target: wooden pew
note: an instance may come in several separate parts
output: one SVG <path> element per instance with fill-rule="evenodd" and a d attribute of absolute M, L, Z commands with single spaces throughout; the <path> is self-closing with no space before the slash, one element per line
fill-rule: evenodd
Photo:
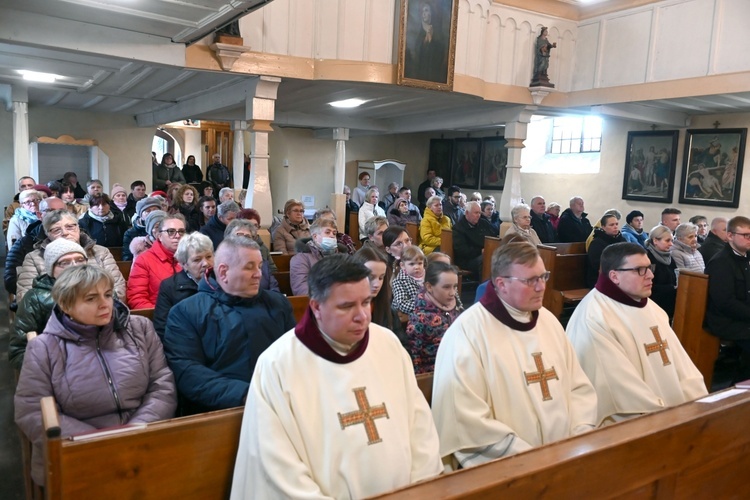
<path fill-rule="evenodd" d="M 143 309 L 133 309 L 130 311 L 132 316 L 133 315 L 137 315 L 145 317 L 153 321 L 154 317 L 154 308 L 145 308 Z"/>
<path fill-rule="evenodd" d="M 426 373 L 422 374 L 416 375 L 417 384 L 419 388 L 423 394 L 429 405 L 431 405 L 432 394 L 433 390 L 433 373 Z"/>
<path fill-rule="evenodd" d="M 483 260 L 482 274 L 481 281 L 483 282 L 489 280 L 491 275 L 491 262 L 492 256 L 495 250 L 500 247 L 501 238 L 486 236 L 484 245 Z"/>
<path fill-rule="evenodd" d="M 277 272 L 273 274 L 279 285 L 280 292 L 285 295 L 290 296 L 294 295 L 291 288 L 290 278 L 290 274 L 289 270 L 284 272 Z"/>
<path fill-rule="evenodd" d="M 309 303 L 309 296 L 286 296 L 287 300 L 289 301 L 291 305 L 293 310 L 293 314 L 296 322 L 299 322 L 302 318 L 308 307 Z"/>
<path fill-rule="evenodd" d="M 238 447 L 243 408 L 235 408 L 148 424 L 146 428 L 109 436 L 78 441 L 61 438 L 58 416 L 53 398 L 48 396 L 42 400 L 47 467 L 45 492 L 47 499 L 101 498 L 110 500 L 136 498 L 143 500 L 171 498 L 224 499 L 229 497 L 235 458 Z"/>
<path fill-rule="evenodd" d="M 451 262 L 455 264 L 454 252 L 453 239 L 453 233 L 452 229 L 443 228 L 441 232 L 441 237 L 440 252 L 444 253 L 450 257 Z"/>
<path fill-rule="evenodd" d="M 107 247 L 107 248 L 113 256 L 114 260 L 119 261 L 123 260 L 122 259 L 123 249 L 120 245 L 120 247 Z"/>
<path fill-rule="evenodd" d="M 750 417 L 750 392 L 745 392 L 713 403 L 689 403 L 525 452 L 515 456 L 449 474 L 378 497 L 394 500 L 432 498 L 450 499 L 539 498 L 744 498 L 745 474 L 750 464 L 750 433 L 744 432 L 744 426 Z"/>
<path fill-rule="evenodd" d="M 546 269 L 551 275 L 546 287 L 543 301 L 543 305 L 559 319 L 565 305 L 574 305 L 581 301 L 590 290 L 585 285 L 586 259 L 587 255 L 583 253 L 566 253 L 570 252 L 577 252 L 585 243 L 574 243 L 572 244 L 560 244 L 560 249 L 556 246 L 538 245 L 538 249 Z"/>
<path fill-rule="evenodd" d="M 277 268 L 277 272 L 290 272 L 290 261 L 294 254 L 280 254 L 272 253 L 271 256 L 272 259 Z"/>
<path fill-rule="evenodd" d="M 126 282 L 129 278 L 130 270 L 131 272 L 133 261 L 124 261 L 118 260 L 116 262 L 117 266 Z"/>
<path fill-rule="evenodd" d="M 412 241 L 412 245 L 419 245 L 421 239 L 419 231 L 419 224 L 411 222 L 407 222 L 405 228 L 408 234 Z"/>
<path fill-rule="evenodd" d="M 703 376 L 707 387 L 710 391 L 716 359 L 719 355 L 720 339 L 707 331 L 703 327 L 708 298 L 708 275 L 684 270 L 680 270 L 678 281 L 673 328 L 678 338 L 691 359 Z"/>
<path fill-rule="evenodd" d="M 358 212 L 349 212 L 349 230 L 348 234 L 354 242 L 358 250 L 361 246 L 359 231 Z"/>

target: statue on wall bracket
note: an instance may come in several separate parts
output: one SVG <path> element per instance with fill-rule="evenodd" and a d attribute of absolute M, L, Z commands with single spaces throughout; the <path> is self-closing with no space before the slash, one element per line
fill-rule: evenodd
<path fill-rule="evenodd" d="M 548 27 L 542 27 L 540 33 L 535 42 L 535 53 L 534 68 L 530 87 L 547 87 L 554 88 L 554 84 L 550 83 L 547 72 L 549 65 L 550 53 L 552 49 L 557 47 L 557 44 L 549 42 L 548 37 Z"/>

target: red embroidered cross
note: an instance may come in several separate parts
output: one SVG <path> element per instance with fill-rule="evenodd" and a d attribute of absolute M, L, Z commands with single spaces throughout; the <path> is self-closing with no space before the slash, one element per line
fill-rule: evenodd
<path fill-rule="evenodd" d="M 551 400 L 552 398 L 547 381 L 552 379 L 559 380 L 559 378 L 554 367 L 554 366 L 548 369 L 544 369 L 544 365 L 541 352 L 532 353 L 537 370 L 535 373 L 530 373 L 524 372 L 527 386 L 533 383 L 540 383 L 543 401 Z"/>
<path fill-rule="evenodd" d="M 362 387 L 353 389 L 359 410 L 346 413 L 337 413 L 342 430 L 349 426 L 360 424 L 364 424 L 368 440 L 368 446 L 383 441 L 380 437 L 376 426 L 374 420 L 380 418 L 389 418 L 385 403 L 372 407 L 369 404 L 365 391 L 366 387 Z"/>
<path fill-rule="evenodd" d="M 650 328 L 656 342 L 649 344 L 644 343 L 645 350 L 647 354 L 647 356 L 655 352 L 659 352 L 664 366 L 672 364 L 665 350 L 669 349 L 668 341 L 662 339 L 659 331 L 657 325 Z"/>

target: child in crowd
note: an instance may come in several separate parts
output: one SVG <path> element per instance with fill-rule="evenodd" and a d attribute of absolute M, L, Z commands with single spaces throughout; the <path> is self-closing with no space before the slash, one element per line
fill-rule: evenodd
<path fill-rule="evenodd" d="M 401 254 L 400 265 L 401 271 L 392 283 L 393 293 L 393 305 L 398 311 L 407 315 L 413 312 L 415 299 L 424 281 L 426 257 L 419 247 L 412 245 L 405 248 Z"/>

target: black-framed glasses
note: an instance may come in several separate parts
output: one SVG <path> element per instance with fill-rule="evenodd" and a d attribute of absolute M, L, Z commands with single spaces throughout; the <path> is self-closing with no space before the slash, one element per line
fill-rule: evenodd
<path fill-rule="evenodd" d="M 623 268 L 613 269 L 616 271 L 629 271 L 636 272 L 639 276 L 643 277 L 644 276 L 651 270 L 651 266 L 640 266 L 642 267 L 627 268 Z"/>
<path fill-rule="evenodd" d="M 187 230 L 183 229 L 178 229 L 170 228 L 168 229 L 161 230 L 158 232 L 162 233 L 166 232 L 171 239 L 177 235 L 181 237 L 185 235 Z"/>
<path fill-rule="evenodd" d="M 541 275 L 529 278 L 523 278 L 511 276 L 500 276 L 505 279 L 516 280 L 530 287 L 536 286 L 538 282 L 546 283 L 550 278 L 551 272 L 547 271 Z"/>

